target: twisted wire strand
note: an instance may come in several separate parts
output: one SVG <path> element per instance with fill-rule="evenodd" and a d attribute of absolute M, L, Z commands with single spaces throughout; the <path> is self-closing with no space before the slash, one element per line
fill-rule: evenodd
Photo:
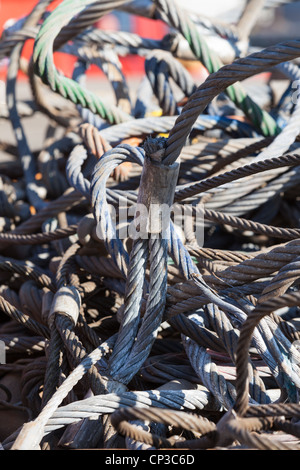
<path fill-rule="evenodd" d="M 186 352 L 193 368 L 201 380 L 205 387 L 209 389 L 219 401 L 220 405 L 226 409 L 231 409 L 234 403 L 236 394 L 235 395 L 235 390 L 233 385 L 226 381 L 222 374 L 219 373 L 215 364 L 210 358 L 205 349 L 199 346 L 190 339 L 186 338 L 185 343 Z"/>
<path fill-rule="evenodd" d="M 8 34 L 2 34 L 0 44 L 0 58 L 3 59 L 6 57 L 9 57 L 13 49 L 17 44 L 17 43 L 24 42 L 28 39 L 34 39 L 36 35 L 38 30 L 37 26 L 33 25 L 31 26 L 23 27 L 19 30 Z"/>
<path fill-rule="evenodd" d="M 297 239 L 286 243 L 273 247 L 251 259 L 246 260 L 239 264 L 238 265 L 229 267 L 221 272 L 220 276 L 222 279 L 221 283 L 228 279 L 231 285 L 241 284 L 261 278 L 261 277 L 265 277 L 275 272 L 283 266 L 284 266 L 298 256 L 298 250 L 299 240 Z M 215 279 L 216 283 L 220 282 L 217 277 Z M 272 264 L 270 266 L 270 260 Z"/>
<path fill-rule="evenodd" d="M 35 320 L 31 318 L 26 314 L 16 308 L 1 296 L 0 297 L 0 305 L 1 311 L 7 315 L 14 320 L 28 328 L 36 334 L 44 338 L 49 338 L 49 332 L 48 328 Z"/>
<path fill-rule="evenodd" d="M 242 420 L 232 420 L 228 423 L 227 428 L 228 432 L 242 443 L 244 443 L 253 448 L 261 450 L 297 450 L 300 448 L 294 445 L 281 442 L 276 442 L 275 440 L 260 434 L 256 431 L 267 430 L 271 427 L 272 429 L 272 420 L 269 418 L 259 419 L 253 423 L 252 418 L 245 418 Z M 248 419 L 252 422 L 248 423 Z M 250 430 L 246 429 L 250 426 Z"/>
<path fill-rule="evenodd" d="M 125 366 L 127 367 L 128 360 L 137 332 L 139 323 L 140 311 L 139 305 L 141 301 L 141 297 L 143 292 L 145 270 L 148 257 L 148 240 L 138 239 L 134 241 L 130 255 L 128 272 L 128 276 L 126 282 L 126 292 L 124 302 L 124 310 L 117 341 L 109 360 L 109 367 L 110 375 L 114 376 L 118 376 L 118 372 L 123 370 Z"/>
<path fill-rule="evenodd" d="M 32 245 L 45 243 L 63 238 L 68 237 L 76 233 L 78 225 L 74 224 L 66 228 L 61 229 L 59 228 L 51 232 L 32 234 L 25 235 L 10 233 L 0 233 L 0 242 L 8 242 L 11 244 L 19 244 L 19 243 Z"/>
<path fill-rule="evenodd" d="M 54 324 L 50 326 L 50 339 L 48 347 L 47 356 L 47 363 L 44 378 L 42 404 L 42 406 L 45 406 L 57 390 L 59 386 L 59 380 L 62 372 L 63 352 L 64 347 L 62 339 Z"/>
<path fill-rule="evenodd" d="M 158 100 L 159 105 L 162 109 L 162 113 L 166 115 L 174 115 L 179 113 L 178 106 L 169 80 L 170 76 L 178 86 L 185 96 L 190 96 L 195 91 L 196 86 L 189 72 L 169 53 L 156 50 L 149 54 L 145 62 L 145 71 L 154 93 Z"/>
<path fill-rule="evenodd" d="M 157 448 L 164 447 L 172 447 L 174 442 L 172 438 L 167 439 L 155 434 L 151 434 L 127 422 L 128 421 L 137 419 L 142 421 L 147 420 L 153 421 L 186 429 L 202 434 L 206 434 L 215 431 L 215 424 L 205 418 L 191 415 L 185 412 L 157 409 L 153 407 L 150 409 L 143 409 L 134 407 L 132 408 L 122 408 L 111 415 L 111 422 L 118 432 L 138 441 L 144 442 Z"/>
<path fill-rule="evenodd" d="M 42 353 L 45 348 L 45 340 L 41 337 L 36 336 L 34 337 L 25 337 L 27 336 L 20 337 L 20 336 L 16 339 L 14 335 L 1 335 L 1 339 L 5 344 L 7 354 L 33 354 L 37 352 Z"/>
<path fill-rule="evenodd" d="M 185 347 L 189 358 L 193 367 L 197 374 L 202 380 L 204 384 L 218 399 L 223 406 L 228 409 L 231 408 L 236 395 L 234 387 L 224 379 L 213 362 L 210 356 L 203 347 L 203 343 L 196 342 L 189 337 L 184 338 Z M 233 361 L 235 361 L 235 351 L 238 335 L 234 331 L 230 322 L 227 318 L 216 306 L 208 305 L 208 310 L 210 313 L 210 319 L 214 324 L 216 333 L 222 338 L 225 347 Z M 248 365 L 249 375 L 251 378 L 250 383 L 251 397 L 258 403 L 268 403 L 270 400 L 266 393 L 265 387 L 255 368 L 250 361 Z M 195 313 L 190 317 L 195 326 L 200 322 Z"/>
<path fill-rule="evenodd" d="M 121 141 L 134 136 L 145 136 L 151 134 L 169 133 L 174 126 L 176 120 L 176 116 L 167 116 L 155 117 L 151 116 L 149 117 L 137 119 L 123 123 L 117 124 L 112 127 L 101 129 L 102 136 L 112 145 L 118 145 Z M 213 128 L 217 125 L 223 126 L 228 131 L 230 131 L 230 125 L 234 131 L 240 130 L 245 137 L 253 136 L 254 134 L 252 126 L 246 126 L 242 123 L 236 120 L 227 119 L 226 117 L 219 117 L 201 115 L 195 123 L 195 129 L 204 130 Z M 258 137 L 256 133 L 254 137 Z"/>
<path fill-rule="evenodd" d="M 294 153 L 293 155 L 285 155 L 262 161 L 250 163 L 249 165 L 245 165 L 232 170 L 193 184 L 185 185 L 187 186 L 176 190 L 174 200 L 175 202 L 218 187 L 235 180 L 257 174 L 264 171 L 273 170 L 277 168 L 284 168 L 289 166 L 298 165 L 300 156 Z"/>
<path fill-rule="evenodd" d="M 98 361 L 106 354 L 113 343 L 113 338 L 109 342 L 103 343 L 82 360 L 80 364 L 76 367 L 60 386 L 44 407 L 38 416 L 35 420 L 24 425 L 20 431 L 11 448 L 11 450 L 32 449 L 36 448 L 43 436 L 44 428 L 49 419 L 62 401 L 91 367 L 93 365 Z"/>
<path fill-rule="evenodd" d="M 219 58 L 208 46 L 203 36 L 200 35 L 196 27 L 185 10 L 180 10 L 174 2 L 170 0 L 155 0 L 155 3 L 159 8 L 164 20 L 172 26 L 180 31 L 187 40 L 194 54 L 205 65 L 210 75 L 218 71 L 223 65 Z M 230 98 L 236 106 L 242 109 L 245 114 L 265 136 L 277 134 L 279 130 L 273 118 L 265 111 L 261 109 L 243 89 L 241 85 L 234 83 L 238 80 L 234 80 L 229 86 L 225 86 L 220 91 L 226 90 Z"/>
<path fill-rule="evenodd" d="M 35 162 L 26 137 L 18 112 L 16 98 L 16 84 L 19 67 L 19 62 L 23 48 L 24 43 L 22 41 L 16 43 L 10 55 L 10 62 L 8 67 L 7 76 L 6 99 L 8 107 L 10 120 L 12 125 L 17 144 L 20 161 L 22 166 L 26 182 L 26 190 L 28 198 L 32 205 L 37 208 L 41 208 L 44 206 L 44 202 L 37 184 L 35 180 L 35 172 L 36 174 Z M 40 0 L 25 20 L 24 27 L 28 27 L 35 26 L 39 21 L 45 10 L 52 0 Z"/>
<path fill-rule="evenodd" d="M 288 306 L 296 305 L 299 300 L 299 293 L 295 293 L 291 294 L 286 294 L 279 298 L 274 299 L 257 306 L 247 318 L 242 327 L 241 330 L 236 352 L 236 357 L 237 377 L 236 384 L 237 398 L 234 407 L 236 411 L 240 416 L 244 416 L 248 407 L 248 392 L 247 368 L 245 368 L 245 364 L 248 359 L 248 353 L 252 335 L 257 324 L 264 316 L 268 315 L 282 305 L 290 305 Z"/>
<path fill-rule="evenodd" d="M 232 361 L 235 362 L 235 353 L 239 334 L 233 327 L 226 315 L 218 308 L 212 305 L 208 305 L 207 310 L 211 313 L 210 320 L 213 324 L 216 332 L 219 337 L 222 338 L 223 343 Z M 267 393 L 265 385 L 252 361 L 249 361 L 248 367 L 250 394 L 255 401 L 260 404 L 270 402 L 270 399 Z"/>
<path fill-rule="evenodd" d="M 103 155 L 99 162 L 96 165 L 91 180 L 90 193 L 91 191 L 91 200 L 94 210 L 94 216 L 98 226 L 98 236 L 103 238 L 108 250 L 114 261 L 123 274 L 126 276 L 127 268 L 129 260 L 129 256 L 121 241 L 118 236 L 110 214 L 106 197 L 106 181 L 114 169 L 125 160 L 142 164 L 143 160 L 143 155 L 139 149 L 136 149 L 126 144 L 122 144 Z"/>
<path fill-rule="evenodd" d="M 292 113 L 289 117 L 288 121 L 278 136 L 276 136 L 273 142 L 256 157 L 257 161 L 278 156 L 288 151 L 290 147 L 295 141 L 299 133 L 299 101 L 297 99 Z M 294 64 L 289 62 L 277 65 L 276 69 L 277 68 L 287 75 L 292 81 L 292 83 L 299 81 L 300 75 L 299 68 Z M 291 101 L 294 101 L 293 96 Z"/>
<path fill-rule="evenodd" d="M 116 96 L 116 106 L 121 108 L 126 113 L 131 114 L 131 102 L 127 82 L 122 70 L 122 65 L 116 53 L 111 48 L 100 51 L 93 48 L 74 43 L 65 45 L 62 51 L 77 57 L 77 67 L 80 67 L 82 61 L 84 64 L 83 71 L 85 72 L 87 67 L 93 64 L 97 65 L 105 74 L 111 84 Z M 78 76 L 78 71 L 75 66 L 73 74 L 73 79 L 75 79 L 75 74 L 77 83 L 80 83 L 80 76 Z"/>
<path fill-rule="evenodd" d="M 111 393 L 90 398 L 65 405 L 58 408 L 49 419 L 45 427 L 45 433 L 48 433 L 63 426 L 77 421 L 83 418 L 93 416 L 96 414 L 111 413 L 116 410 L 121 406 L 130 408 L 136 405 L 143 408 L 154 407 L 168 408 L 192 410 L 210 409 L 214 406 L 210 394 L 207 390 L 201 390 L 196 394 L 189 390 L 182 390 L 178 391 L 170 390 L 152 390 L 150 391 L 139 391 L 133 392 L 129 391 L 120 393 Z"/>
<path fill-rule="evenodd" d="M 268 201 L 274 200 L 276 196 L 289 190 L 298 184 L 299 176 L 299 170 L 296 168 L 295 168 L 271 180 L 268 186 L 267 185 L 268 190 L 263 185 L 254 192 L 251 192 L 243 197 L 241 193 L 241 201 L 240 208 L 238 208 L 238 201 L 234 199 L 228 210 L 236 215 L 240 215 L 244 213 L 248 213 L 252 210 L 260 206 Z M 207 204 L 214 206 L 220 204 L 218 194 Z M 232 195 L 234 194 L 234 190 L 232 190 L 228 200 L 232 201 Z M 242 193 L 246 192 L 241 188 Z M 225 200 L 227 193 L 224 198 Z"/>
<path fill-rule="evenodd" d="M 40 228 L 43 222 L 49 218 L 55 216 L 62 211 L 67 211 L 85 201 L 85 197 L 82 197 L 80 193 L 72 188 L 68 188 L 64 194 L 56 199 L 52 201 L 44 208 L 39 212 L 17 226 L 11 233 L 16 234 L 30 234 Z M 6 246 L 8 245 L 4 242 L 2 246 Z"/>
<path fill-rule="evenodd" d="M 35 41 L 33 58 L 35 73 L 41 78 L 43 82 L 49 85 L 52 90 L 57 92 L 74 103 L 89 109 L 94 113 L 98 114 L 104 119 L 112 124 L 125 121 L 132 119 L 130 115 L 115 107 L 104 104 L 100 98 L 86 89 L 83 89 L 79 84 L 72 80 L 59 74 L 54 66 L 52 54 L 55 37 L 58 35 L 63 26 L 67 25 L 74 15 L 78 15 L 81 12 L 88 6 L 93 4 L 95 0 L 89 0 L 72 2 L 65 0 L 62 4 L 58 6 L 46 20 L 41 27 Z M 98 19 L 115 7 L 125 2 L 125 0 L 116 0 L 115 2 L 111 1 L 100 4 Z"/>
<path fill-rule="evenodd" d="M 167 241 L 158 238 L 153 240 L 149 239 L 150 263 L 150 272 L 149 295 L 147 300 L 146 309 L 143 319 L 134 344 L 127 359 L 126 369 L 121 370 L 113 376 L 123 382 L 129 382 L 131 378 L 135 375 L 150 353 L 152 346 L 157 334 L 158 329 L 161 323 L 166 299 L 167 279 Z"/>
<path fill-rule="evenodd" d="M 299 358 L 296 350 L 278 328 L 277 324 L 270 319 L 267 322 L 263 320 L 253 337 L 253 341 L 257 349 L 264 359 L 273 374 L 276 378 L 276 380 L 283 390 L 287 390 L 291 397 L 299 385 L 298 375 L 299 373 L 297 362 Z M 245 320 L 246 314 L 240 308 L 239 311 L 234 314 L 228 310 L 228 314 L 232 322 L 240 324 Z M 249 304 L 240 301 L 238 304 L 243 307 L 249 309 Z M 194 278 L 197 285 L 198 285 L 197 277 Z"/>
<path fill-rule="evenodd" d="M 234 57 L 247 53 L 248 37 L 239 36 L 236 28 L 185 13 L 166 0 L 127 3 L 123 0 L 64 0 L 53 13 L 41 14 L 42 27 L 30 27 L 31 14 L 6 31 L 0 42 L 0 55 L 23 45 L 30 35 L 36 38 L 34 54 L 36 76 L 29 62 L 17 64 L 30 78 L 34 100 L 30 105 L 33 111 L 41 110 L 49 120 L 44 147 L 34 154 L 38 167 L 34 180 L 43 204 L 22 201 L 26 195 L 15 169 L 0 167 L 11 179 L 0 191 L 4 217 L 0 221 L 0 248 L 27 262 L 2 256 L 1 311 L 10 318 L 0 327 L 8 355 L 26 354 L 24 361 L 18 359 L 22 372 L 22 402 L 34 419 L 3 441 L 4 448 L 25 449 L 57 446 L 55 430 L 75 424 L 83 433 L 94 428 L 90 418 L 101 417 L 103 447 L 125 446 L 136 449 L 165 446 L 201 449 L 235 447 L 235 440 L 252 449 L 289 449 L 298 447 L 276 439 L 276 431 L 298 437 L 299 430 L 290 419 L 298 416 L 299 370 L 297 300 L 286 297 L 298 293 L 298 205 L 297 201 L 298 167 L 298 106 L 287 105 L 287 97 L 298 74 L 297 65 L 283 62 L 298 57 L 299 40 L 271 47 L 223 67 L 215 51 L 217 41 L 224 44 L 222 59 L 230 49 Z M 124 206 L 130 215 L 126 230 L 134 218 L 148 136 L 159 137 L 163 164 L 168 165 L 180 156 L 181 164 L 176 191 L 177 206 L 185 212 L 192 204 L 191 221 L 196 224 L 198 203 L 205 204 L 203 225 L 208 247 L 200 248 L 192 226 L 181 228 L 171 222 L 168 239 L 130 240 L 130 235 L 123 240 L 121 211 Z M 177 91 L 189 97 L 180 116 L 132 118 L 151 114 L 153 97 L 141 86 L 134 110 L 130 109 L 129 91 L 123 78 L 118 56 L 131 52 L 143 56 L 152 67 L 153 89 L 166 113 L 180 112 L 183 101 L 177 101 Z M 96 31 L 90 25 L 115 8 L 163 21 L 184 35 L 170 33 L 159 41 L 137 38 L 132 35 Z M 237 106 L 221 92 L 247 76 L 277 67 L 283 61 L 280 71 L 287 77 L 288 87 L 276 105 L 270 83 L 263 87 L 257 106 L 237 85 L 230 96 Z M 82 86 L 91 61 L 100 66 L 114 86 L 118 107 L 128 106 L 128 114 L 117 111 L 115 115 Z M 77 325 L 57 312 L 54 325 L 48 316 L 54 291 L 68 285 L 78 289 L 82 302 Z M 200 59 L 211 73 L 207 80 L 197 89 L 175 58 Z M 53 63 L 53 52 L 60 49 L 77 57 L 72 82 L 59 74 Z M 254 326 L 248 346 L 239 346 L 241 332 L 254 312 L 264 312 L 265 302 L 273 292 L 271 313 Z M 139 413 L 120 421 L 124 438 L 110 425 L 109 414 L 124 408 Z M 196 416 L 200 431 L 193 428 L 190 414 L 173 415 L 174 410 L 211 414 L 216 425 Z M 84 435 L 68 442 L 74 427 L 68 428 L 59 445 L 71 447 L 87 443 Z M 146 419 L 152 421 L 144 435 L 134 425 L 143 426 Z M 240 347 L 247 356 L 235 371 Z M 17 149 L 3 148 L 13 161 Z M 185 439 L 175 437 L 181 421 Z M 254 120 L 243 118 L 239 102 Z M 272 237 L 292 240 L 277 246 Z M 147 392 L 148 382 L 162 387 Z M 118 177 L 124 164 L 128 170 L 124 178 Z M 86 400 L 78 399 L 86 394 L 101 393 Z M 68 99 L 56 101 L 53 91 Z M 185 390 L 184 379 L 188 380 L 193 390 Z M 220 93 L 219 99 L 207 108 L 212 98 Z M 53 89 L 48 92 L 40 77 Z M 175 392 L 171 384 L 180 381 Z M 263 108 L 273 110 L 262 115 Z"/>
<path fill-rule="evenodd" d="M 259 298 L 259 302 L 261 303 L 275 297 L 281 296 L 295 283 L 297 283 L 299 276 L 299 256 L 296 259 L 282 267 L 269 283 L 263 290 Z"/>
<path fill-rule="evenodd" d="M 72 321 L 64 315 L 56 315 L 55 322 L 57 328 L 66 347 L 70 352 L 75 367 L 87 356 L 87 352 L 84 347 L 82 343 L 76 334 L 74 330 L 74 325 Z M 104 387 L 103 382 L 97 368 L 93 365 L 89 371 L 87 371 L 87 377 L 90 383 L 91 389 L 95 394 L 99 394 L 104 391 Z"/>
<path fill-rule="evenodd" d="M 46 287 L 52 290 L 54 289 L 53 284 L 51 278 L 40 269 L 36 266 L 32 267 L 24 262 L 6 259 L 4 257 L 0 257 L 0 270 L 3 271 L 19 274 L 19 275 L 30 278 L 37 282 L 37 283 L 43 287 Z"/>
<path fill-rule="evenodd" d="M 157 49 L 161 49 L 163 45 L 163 40 L 156 40 L 142 37 L 136 34 L 130 32 L 120 31 L 111 31 L 103 30 L 95 28 L 89 28 L 80 34 L 76 36 L 75 41 L 79 43 L 83 42 L 84 44 L 102 46 L 104 45 L 119 46 L 128 48 L 128 53 L 136 53 L 138 48 L 139 54 L 142 49 L 148 50 Z"/>
<path fill-rule="evenodd" d="M 179 156 L 186 139 L 197 117 L 211 100 L 228 86 L 238 80 L 243 80 L 268 68 L 295 58 L 299 56 L 299 41 L 296 40 L 269 47 L 260 52 L 249 55 L 245 58 L 237 59 L 234 63 L 223 66 L 220 70 L 209 75 L 206 80 L 189 99 L 187 103 L 183 108 L 168 138 L 165 152 L 164 161 L 167 165 L 173 163 Z"/>
<path fill-rule="evenodd" d="M 266 235 L 271 237 L 280 238 L 292 239 L 299 238 L 300 232 L 298 229 L 278 227 L 263 224 L 239 217 L 232 216 L 232 215 L 217 211 L 210 210 L 204 208 L 203 211 L 204 218 L 217 223 L 231 226 L 243 231 L 246 230 L 250 230 L 254 232 Z"/>

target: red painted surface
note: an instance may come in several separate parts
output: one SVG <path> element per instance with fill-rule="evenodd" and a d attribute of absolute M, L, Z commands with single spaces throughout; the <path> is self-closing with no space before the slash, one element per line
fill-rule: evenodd
<path fill-rule="evenodd" d="M 0 34 L 2 34 L 3 28 L 8 21 L 17 20 L 30 13 L 38 0 L 0 0 Z M 127 26 L 129 30 L 148 38 L 161 39 L 168 30 L 166 25 L 162 22 L 128 15 L 129 24 Z M 123 67 L 123 71 L 126 76 L 140 75 L 144 73 L 144 58 L 135 56 L 120 58 Z M 54 54 L 54 61 L 57 68 L 69 77 L 72 75 L 73 67 L 76 59 L 69 55 L 58 52 Z M 106 30 L 116 30 L 121 29 L 118 19 L 111 13 L 98 21 L 97 26 Z M 33 40 L 27 40 L 24 46 L 22 56 L 28 59 L 31 57 L 33 46 Z M 0 79 L 5 79 L 6 75 L 7 59 L 0 63 Z M 103 76 L 103 73 L 95 66 L 91 66 L 88 75 L 96 75 Z M 63 0 L 55 0 L 47 9 L 52 10 Z M 24 76 L 21 72 L 18 77 L 23 80 Z"/>

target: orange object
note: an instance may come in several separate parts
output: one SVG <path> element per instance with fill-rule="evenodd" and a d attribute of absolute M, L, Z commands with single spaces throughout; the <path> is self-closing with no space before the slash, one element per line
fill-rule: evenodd
<path fill-rule="evenodd" d="M 140 145 L 140 143 L 144 140 L 138 137 L 130 137 L 132 138 L 125 139 L 121 142 L 124 144 L 128 144 L 134 147 L 136 147 Z"/>
<path fill-rule="evenodd" d="M 36 213 L 36 208 L 35 210 L 34 206 L 30 206 L 30 209 L 29 207 L 31 215 L 35 215 Z"/>

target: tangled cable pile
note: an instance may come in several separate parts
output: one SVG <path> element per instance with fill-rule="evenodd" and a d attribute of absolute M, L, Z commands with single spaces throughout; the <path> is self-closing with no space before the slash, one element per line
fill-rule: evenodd
<path fill-rule="evenodd" d="M 0 58 L 9 57 L 6 86 L 6 104 L 1 111 L 1 120 L 10 120 L 17 146 L 1 141 L 0 234 L 0 340 L 6 344 L 6 363 L 0 365 L 0 387 L 1 445 L 4 450 L 108 448 L 141 450 L 167 448 L 300 450 L 300 340 L 299 303 L 300 255 L 299 154 L 300 104 L 293 98 L 299 73 L 300 39 L 253 51 L 250 40 L 252 28 L 264 7 L 275 8 L 279 2 L 248 1 L 238 24 L 223 24 L 185 11 L 172 0 L 64 0 L 49 14 L 50 0 L 40 0 L 30 14 L 3 32 L 0 43 Z M 101 31 L 94 26 L 97 20 L 115 9 L 165 22 L 170 32 L 160 40 L 145 39 L 132 33 Z M 145 58 L 145 72 L 134 100 L 119 57 L 136 54 Z M 27 117 L 41 112 L 49 121 L 42 149 L 32 152 L 23 124 Z M 115 92 L 115 105 L 86 87 L 86 73 L 92 63 L 103 71 Z M 154 204 L 166 205 L 190 222 L 180 226 L 175 216 L 168 217 L 165 237 L 152 210 Z M 61 51 L 77 57 L 71 79 L 55 68 L 54 51 Z M 27 73 L 33 97 L 25 103 L 16 98 L 18 70 Z M 208 73 L 206 80 L 197 84 L 185 61 L 203 65 Z M 34 38 L 33 56 L 28 63 L 20 56 L 26 40 Z M 254 94 L 248 78 L 266 71 L 271 78 L 266 82 L 256 80 Z M 279 96 L 275 92 L 277 76 L 286 84 Z M 145 220 L 141 214 L 141 204 L 150 210 Z"/>

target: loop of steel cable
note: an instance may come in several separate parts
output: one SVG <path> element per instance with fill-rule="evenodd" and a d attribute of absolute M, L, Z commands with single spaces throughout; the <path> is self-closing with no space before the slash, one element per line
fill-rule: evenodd
<path fill-rule="evenodd" d="M 290 40 L 250 54 L 252 32 L 264 2 L 252 0 L 241 15 L 238 24 L 228 24 L 186 11 L 170 0 L 156 0 L 130 6 L 123 0 L 92 1 L 64 0 L 50 13 L 47 8 L 52 2 L 43 0 L 23 19 L 5 31 L 0 40 L 0 57 L 9 59 L 6 109 L 0 112 L 0 118 L 11 123 L 15 142 L 1 144 L 0 189 L 0 336 L 8 362 L 0 367 L 1 410 L 27 415 L 10 434 L 1 437 L 3 449 L 127 448 L 145 450 L 151 448 L 299 450 L 300 327 L 299 320 L 299 149 L 298 103 L 290 103 L 293 83 L 298 77 L 299 40 Z M 137 208 L 146 188 L 144 172 L 150 159 L 150 168 L 159 163 L 161 171 L 172 172 L 172 165 L 180 163 L 165 237 L 155 234 L 131 233 L 139 216 Z M 157 40 L 122 31 L 102 31 L 94 23 L 115 9 L 163 22 L 169 31 Z M 143 76 L 134 95 L 120 58 L 135 56 L 143 61 Z M 36 151 L 31 148 L 30 128 L 22 125 L 32 118 L 48 121 L 42 144 Z M 104 75 L 103 80 L 114 96 L 109 101 L 100 87 L 97 94 L 89 89 L 89 69 L 93 63 Z M 263 83 L 264 107 L 252 94 L 247 79 L 267 71 L 274 82 Z M 56 51 L 76 57 L 70 78 L 59 72 L 54 60 Z M 1 380 L 15 370 L 20 372 L 20 401 L 15 404 L 9 387 Z M 17 100 L 18 70 L 25 72 L 32 95 L 27 103 Z M 19 59 L 23 47 L 29 39 L 34 39 L 33 55 L 26 61 Z M 284 75 L 286 89 L 278 91 L 277 102 L 272 90 L 277 73 Z M 202 78 L 193 75 L 194 66 L 205 72 Z M 225 46 L 218 54 L 218 44 Z"/>

